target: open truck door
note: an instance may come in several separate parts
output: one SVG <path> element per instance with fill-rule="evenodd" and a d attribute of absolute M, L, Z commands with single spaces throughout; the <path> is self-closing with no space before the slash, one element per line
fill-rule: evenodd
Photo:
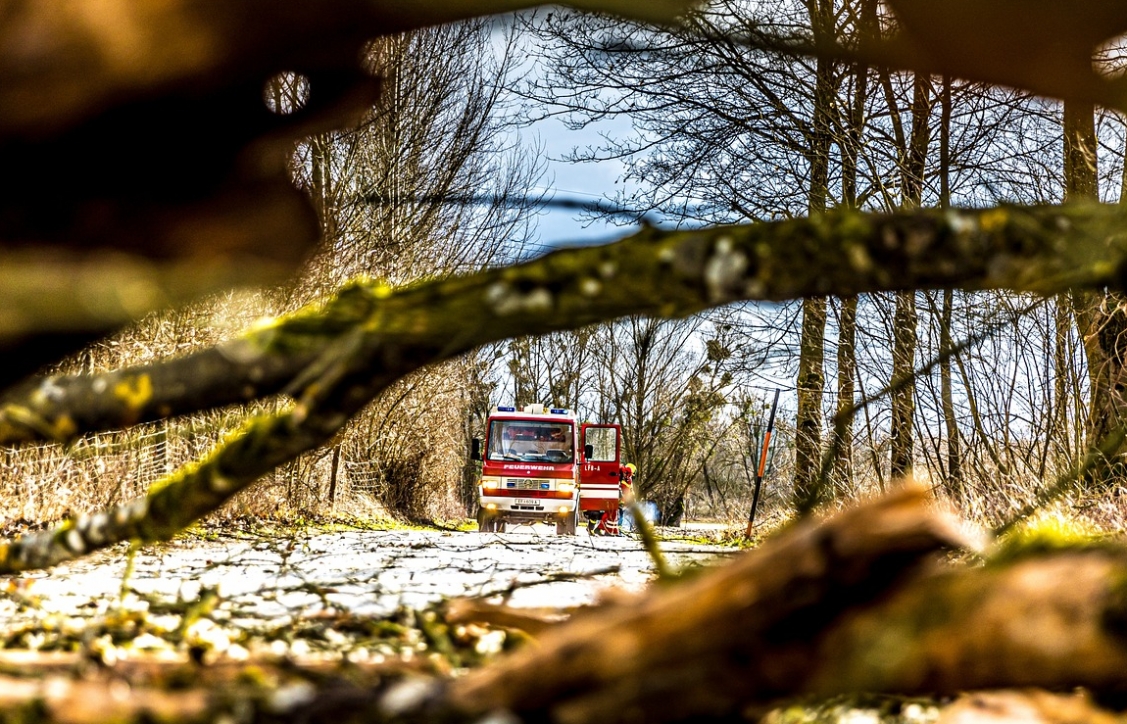
<path fill-rule="evenodd" d="M 588 530 L 593 531 L 598 528 L 603 532 L 617 532 L 620 501 L 621 449 L 621 429 L 619 425 L 586 423 L 581 426 L 581 442 L 582 458 L 579 473 L 579 507 L 581 517 L 587 521 Z"/>

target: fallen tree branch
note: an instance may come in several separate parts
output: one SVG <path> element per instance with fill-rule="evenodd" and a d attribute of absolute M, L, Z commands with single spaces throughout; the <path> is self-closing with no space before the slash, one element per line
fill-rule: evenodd
<path fill-rule="evenodd" d="M 630 722 L 743 721 L 785 704 L 867 694 L 934 696 L 989 689 L 1034 687 L 1122 695 L 1127 682 L 1127 549 L 1118 543 L 1051 550 L 1017 550 L 983 563 L 950 563 L 934 554 L 952 546 L 978 544 L 968 527 L 937 507 L 926 491 L 913 486 L 821 521 L 804 520 L 733 561 L 686 580 L 654 585 L 642 594 L 624 594 L 606 606 L 586 607 L 565 622 L 554 622 L 544 611 L 522 612 L 466 603 L 445 622 L 467 625 L 480 618 L 504 626 L 538 630 L 536 643 L 458 677 L 441 671 L 391 665 L 370 673 L 316 669 L 295 689 L 290 678 L 277 694 L 224 681 L 220 670 L 204 666 L 207 694 L 179 699 L 184 711 L 212 715 L 229 711 L 233 701 L 282 719 L 316 722 L 441 722 L 463 724 L 485 720 L 586 724 Z M 120 677 L 144 673 L 133 713 L 140 718 L 161 700 L 143 690 L 151 682 L 183 679 L 160 673 L 160 662 L 123 662 Z M 0 710 L 14 711 L 50 691 L 38 685 L 21 685 Z M 60 672 L 60 661 L 46 660 L 43 671 Z M 290 672 L 302 679 L 300 661 Z"/>
<path fill-rule="evenodd" d="M 1127 219 L 1127 212 L 1117 205 L 1081 204 L 979 211 L 927 211 L 882 215 L 844 211 L 821 218 L 671 232 L 649 229 L 614 245 L 555 252 L 524 264 L 410 286 L 397 292 L 376 283 L 350 285 L 319 314 L 305 312 L 269 330 L 194 358 L 92 378 L 44 378 L 6 399 L 0 411 L 0 443 L 44 436 L 66 441 L 95 425 L 130 424 L 210 404 L 281 386 L 298 400 L 292 409 L 254 421 L 202 460 L 159 483 L 147 497 L 105 512 L 71 519 L 55 529 L 19 539 L 0 550 L 0 573 L 46 567 L 123 540 L 161 541 L 209 513 L 272 469 L 324 443 L 378 394 L 407 373 L 503 338 L 574 328 L 631 314 L 677 317 L 740 299 L 785 299 L 817 294 L 954 286 L 1048 292 L 1069 287 L 1120 285 L 1127 249 L 1117 230 Z M 199 374 L 200 386 L 193 384 L 193 364 L 222 359 L 221 374 Z M 152 375 L 174 377 L 156 391 Z M 317 331 L 287 335 L 307 324 Z"/>
<path fill-rule="evenodd" d="M 488 606 L 463 605 L 447 623 L 481 620 L 539 630 L 537 642 L 489 665 L 452 678 L 440 672 L 391 666 L 363 676 L 321 669 L 303 677 L 298 664 L 276 692 L 223 681 L 222 668 L 203 668 L 208 691 L 162 699 L 151 682 L 172 681 L 175 664 L 125 661 L 116 676 L 136 679 L 136 697 L 121 697 L 115 709 L 124 720 L 151 715 L 159 706 L 165 721 L 188 721 L 229 711 L 233 701 L 275 717 L 315 722 L 476 722 L 488 719 L 586 724 L 643 721 L 661 724 L 694 720 L 741 720 L 791 701 L 860 693 L 932 695 L 995 687 L 1087 688 L 1101 693 L 1122 691 L 1127 679 L 1127 550 L 1117 546 L 1016 555 L 982 565 L 945 565 L 934 554 L 948 547 L 976 543 L 961 522 L 937 508 L 926 491 L 911 487 L 820 521 L 804 520 L 732 562 L 679 582 L 660 584 L 555 624 L 544 612 L 518 613 Z M 9 687 L 14 693 L 0 708 L 19 711 L 38 696 L 50 712 L 62 711 L 58 703 L 91 694 L 79 685 L 54 688 L 30 684 Z M 61 661 L 44 661 L 58 676 Z"/>
<path fill-rule="evenodd" d="M 1107 694 L 1127 692 L 1127 550 L 1117 544 L 1045 554 L 969 569 L 958 569 L 918 580 L 873 607 L 847 612 L 841 621 L 822 635 L 802 688 L 814 694 L 853 691 L 883 691 L 903 693 L 953 694 L 963 690 L 1033 686 L 1061 690 L 1080 686 Z"/>
<path fill-rule="evenodd" d="M 396 291 L 378 283 L 355 283 L 325 304 L 313 306 L 215 348 L 180 359 L 93 376 L 57 376 L 33 380 L 7 393 L 0 402 L 0 445 L 41 440 L 69 441 L 80 435 L 265 397 L 281 391 L 340 340 L 362 326 L 372 388 L 378 391 L 409 372 L 501 339 L 573 328 L 635 314 L 681 318 L 710 307 L 739 300 L 783 300 L 828 293 L 845 294 L 937 287 L 990 288 L 1046 293 L 1081 287 L 1122 287 L 1127 248 L 1117 230 L 1127 222 L 1127 213 L 1120 206 L 1094 204 L 955 211 L 921 210 L 892 214 L 866 214 L 844 210 L 816 220 L 804 219 L 673 232 L 647 229 L 612 245 L 558 251 L 520 265 L 418 284 Z M 467 308 L 479 312 L 469 318 L 457 312 Z"/>
<path fill-rule="evenodd" d="M 885 499 L 846 512 L 822 524 L 806 521 L 732 563 L 684 583 L 656 588 L 636 598 L 547 631 L 537 645 L 455 681 L 442 693 L 441 706 L 468 717 L 506 711 L 524 720 L 548 720 L 565 724 L 638 721 L 671 722 L 706 716 L 735 716 L 751 705 L 763 705 L 801 693 L 806 671 L 816 653 L 818 636 L 849 609 L 873 604 L 941 547 L 969 542 L 953 518 L 928 510 L 927 494 L 918 489 L 907 489 Z"/>

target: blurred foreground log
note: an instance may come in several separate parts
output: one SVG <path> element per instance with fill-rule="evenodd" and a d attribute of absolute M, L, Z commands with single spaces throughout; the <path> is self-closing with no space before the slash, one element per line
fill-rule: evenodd
<path fill-rule="evenodd" d="M 730 717 L 807 692 L 822 655 L 820 639 L 847 611 L 877 606 L 889 590 L 905 585 L 905 579 L 934 561 L 929 554 L 970 542 L 953 516 L 929 510 L 927 492 L 912 487 L 884 499 L 845 512 L 823 523 L 804 522 L 727 566 L 669 588 L 657 588 L 629 603 L 620 602 L 600 615 L 583 616 L 542 636 L 539 645 L 452 683 L 444 705 L 471 715 L 507 710 L 525 720 L 547 720 L 568 724 L 588 722 L 675 722 L 706 716 Z"/>
<path fill-rule="evenodd" d="M 0 348 L 7 362 L 0 374 L 0 388 L 153 310 L 179 306 L 219 290 L 242 286 L 271 286 L 289 282 L 318 241 L 320 230 L 309 198 L 292 183 L 288 169 L 295 143 L 311 134 L 359 124 L 377 98 L 381 80 L 365 69 L 364 48 L 372 38 L 430 25 L 532 7 L 535 0 L 383 1 L 325 0 L 315 3 L 202 0 L 60 0 L 44 4 L 0 0 L 0 152 L 17 183 L 8 184 L 0 200 Z M 581 0 L 581 5 L 653 20 L 670 21 L 688 6 L 684 0 Z M 283 73 L 303 76 L 308 92 L 271 105 L 265 98 Z"/>
<path fill-rule="evenodd" d="M 1023 554 L 975 565 L 945 562 L 943 550 L 976 543 L 960 521 L 938 509 L 926 491 L 910 487 L 820 522 L 804 521 L 729 564 L 634 596 L 624 596 L 553 626 L 542 616 L 530 617 L 541 631 L 537 641 L 490 665 L 455 677 L 414 664 L 367 668 L 288 665 L 285 677 L 237 675 L 240 667 L 216 665 L 184 670 L 185 663 L 119 664 L 100 676 L 119 679 L 113 711 L 117 720 L 203 721 L 228 714 L 234 706 L 253 707 L 256 720 L 319 722 L 554 722 L 565 724 L 621 722 L 748 721 L 788 702 L 852 694 L 954 695 L 968 690 L 1034 687 L 1069 692 L 1079 686 L 1098 694 L 1122 695 L 1127 683 L 1127 549 L 1118 544 Z M 993 695 L 962 700 L 948 721 L 979 721 L 997 713 L 988 701 L 1009 700 L 1012 711 L 1074 711 L 1069 721 L 1113 721 L 1110 714 L 1076 698 L 1060 699 L 1034 694 Z M 51 720 L 69 721 L 63 701 L 93 696 L 85 685 L 30 684 L 6 687 L 13 695 L 0 700 L 0 715 L 45 710 Z M 501 618 L 494 606 L 479 609 L 500 625 L 520 625 L 521 617 Z M 176 697 L 160 696 L 159 681 L 177 681 Z M 473 618 L 473 606 L 460 606 L 457 616 Z M 181 668 L 175 677 L 159 671 Z"/>

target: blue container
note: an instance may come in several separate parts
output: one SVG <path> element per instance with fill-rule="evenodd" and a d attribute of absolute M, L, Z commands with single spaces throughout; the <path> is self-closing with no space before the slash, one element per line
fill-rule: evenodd
<path fill-rule="evenodd" d="M 643 501 L 638 504 L 646 521 L 653 525 L 659 523 L 659 510 L 657 504 L 651 501 Z M 619 525 L 621 530 L 628 532 L 636 530 L 633 514 L 626 508 L 622 508 L 620 511 Z"/>

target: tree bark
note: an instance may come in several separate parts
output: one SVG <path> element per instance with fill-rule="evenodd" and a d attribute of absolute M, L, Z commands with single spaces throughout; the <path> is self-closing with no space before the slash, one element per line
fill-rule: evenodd
<path fill-rule="evenodd" d="M 793 487 L 793 504 L 801 516 L 807 514 L 831 497 L 832 492 L 819 475 L 819 468 L 822 438 L 822 398 L 824 387 L 824 336 L 826 317 L 826 301 L 825 296 L 803 300 L 803 316 L 799 356 L 799 368 L 796 386 L 798 399 L 795 436 L 795 473 Z"/>
<path fill-rule="evenodd" d="M 1117 205 L 1073 205 L 979 210 L 919 211 L 885 215 L 836 210 L 818 218 L 679 231 L 645 230 L 614 245 L 560 251 L 521 265 L 426 283 L 398 292 L 378 283 L 350 285 L 335 298 L 254 329 L 215 348 L 156 364 L 91 375 L 56 376 L 15 387 L 0 398 L 0 444 L 41 440 L 70 441 L 81 435 L 277 394 L 322 354 L 364 326 L 386 330 L 385 344 L 411 354 L 388 356 L 372 374 L 404 374 L 424 364 L 425 350 L 438 349 L 442 358 L 513 336 L 567 329 L 634 314 L 677 318 L 735 300 L 787 300 L 832 291 L 839 294 L 951 287 L 1051 293 L 1073 288 L 1121 287 L 1118 269 L 1127 265 L 1127 247 L 1115 231 L 1127 221 L 1125 210 Z M 453 308 L 482 310 L 482 314 L 454 325 L 443 319 L 447 303 Z M 416 305 L 440 299 L 435 311 Z"/>
<path fill-rule="evenodd" d="M 948 493 L 956 501 L 962 500 L 965 493 L 962 467 L 961 436 L 955 411 L 951 359 L 953 344 L 951 327 L 953 312 L 953 289 L 944 289 L 940 317 L 940 353 L 942 357 L 940 365 L 941 403 L 946 433 L 946 486 Z M 951 78 L 946 76 L 942 79 L 939 160 L 940 192 L 940 209 L 950 208 L 950 138 L 952 107 L 951 94 Z"/>
<path fill-rule="evenodd" d="M 898 292 L 895 298 L 892 362 L 890 440 L 890 476 L 893 480 L 902 479 L 911 475 L 913 462 L 914 434 L 913 427 L 915 403 L 915 365 L 916 335 L 918 319 L 914 292 Z"/>
<path fill-rule="evenodd" d="M 1076 439 L 1081 437 L 1082 421 L 1069 415 L 1072 404 L 1079 404 L 1079 391 L 1072 386 L 1074 368 L 1070 356 L 1070 339 L 1076 320 L 1070 294 L 1061 293 L 1054 297 L 1054 307 L 1053 368 L 1054 374 L 1052 420 L 1051 435 L 1059 440 L 1056 467 L 1060 470 L 1068 469 L 1081 451 L 1081 446 Z"/>
<path fill-rule="evenodd" d="M 1127 661 L 1127 605 L 1122 583 L 1127 572 L 1127 550 L 1119 545 L 1063 547 L 1051 552 L 1014 548 L 988 565 L 943 565 L 929 551 L 960 540 L 968 529 L 931 507 L 934 501 L 918 487 L 913 486 L 819 524 L 803 523 L 740 559 L 694 580 L 592 612 L 544 633 L 538 644 L 451 684 L 442 703 L 466 716 L 507 710 L 519 718 L 575 724 L 639 721 L 668 722 L 749 716 L 798 697 L 867 693 L 941 695 L 986 688 L 1035 686 L 1056 689 L 1087 687 L 1102 693 L 1122 692 Z"/>
<path fill-rule="evenodd" d="M 954 519 L 926 512 L 926 493 L 915 487 L 825 522 L 808 521 L 752 553 L 701 578 L 635 598 L 626 598 L 607 610 L 593 612 L 545 633 L 537 645 L 451 683 L 442 704 L 471 717 L 504 710 L 522 719 L 575 724 L 590 722 L 669 722 L 736 715 L 749 706 L 769 704 L 794 695 L 816 681 L 807 668 L 816 662 L 819 634 L 854 604 L 862 606 L 877 600 L 938 549 L 963 540 Z"/>
<path fill-rule="evenodd" d="M 855 294 L 841 299 L 838 335 L 837 364 L 837 403 L 834 421 L 832 480 L 836 489 L 846 491 L 852 488 L 853 474 L 853 422 L 856 412 L 855 404 L 856 346 L 856 321 L 858 298 Z"/>
<path fill-rule="evenodd" d="M 832 498 L 833 492 L 828 479 L 822 479 L 820 472 L 822 441 L 822 410 L 824 386 L 824 347 L 827 301 L 824 296 L 804 299 L 797 382 L 796 447 L 794 486 L 794 505 L 799 514 L 807 514 L 821 503 Z M 810 185 L 808 191 L 808 213 L 813 220 L 825 213 L 827 207 L 832 120 L 834 109 L 834 62 L 821 56 L 816 61 L 813 115 L 806 153 L 810 169 Z M 808 0 L 807 6 L 815 39 L 832 38 L 834 34 L 833 4 L 825 0 Z"/>
<path fill-rule="evenodd" d="M 1127 422 L 1127 297 L 1120 291 L 1078 290 L 1071 295 L 1073 310 L 1087 357 L 1090 388 L 1089 414 L 1086 427 L 1088 448 L 1095 448 L 1115 430 Z M 1097 143 L 1094 121 L 1094 110 L 1090 105 L 1073 102 L 1064 104 L 1064 148 L 1065 200 L 1098 200 Z M 1093 485 L 1102 487 L 1121 475 L 1125 469 L 1121 450 L 1089 473 L 1088 480 Z"/>
<path fill-rule="evenodd" d="M 833 426 L 831 476 L 834 487 L 839 490 L 852 489 L 854 464 L 853 455 L 853 421 L 855 416 L 856 334 L 857 295 L 848 295 L 841 298 L 838 325 L 837 372 L 837 400 Z M 857 209 L 857 182 L 859 159 L 862 147 L 868 86 L 869 65 L 857 62 L 852 69 L 854 95 L 848 113 L 839 119 L 845 124 L 841 136 L 842 207 Z M 876 30 L 876 2 L 872 0 L 858 0 L 856 7 L 858 38 L 869 40 Z"/>
<path fill-rule="evenodd" d="M 961 450 L 961 435 L 955 410 L 951 358 L 953 347 L 951 328 L 953 312 L 953 289 L 944 289 L 939 323 L 940 327 L 940 353 L 943 357 L 940 363 L 941 393 L 941 403 L 946 433 L 946 455 L 947 461 L 945 486 L 949 495 L 956 501 L 963 501 L 965 494 Z"/>
<path fill-rule="evenodd" d="M 894 479 L 908 477 L 911 473 L 913 464 L 915 392 L 915 360 L 918 317 L 914 292 L 901 292 L 896 295 L 894 321 L 890 436 L 891 440 L 890 463 L 890 476 Z M 912 124 L 901 166 L 902 188 L 902 203 L 905 208 L 917 208 L 921 206 L 930 134 L 930 117 L 932 101 L 932 83 L 926 75 L 916 75 L 913 85 Z"/>

